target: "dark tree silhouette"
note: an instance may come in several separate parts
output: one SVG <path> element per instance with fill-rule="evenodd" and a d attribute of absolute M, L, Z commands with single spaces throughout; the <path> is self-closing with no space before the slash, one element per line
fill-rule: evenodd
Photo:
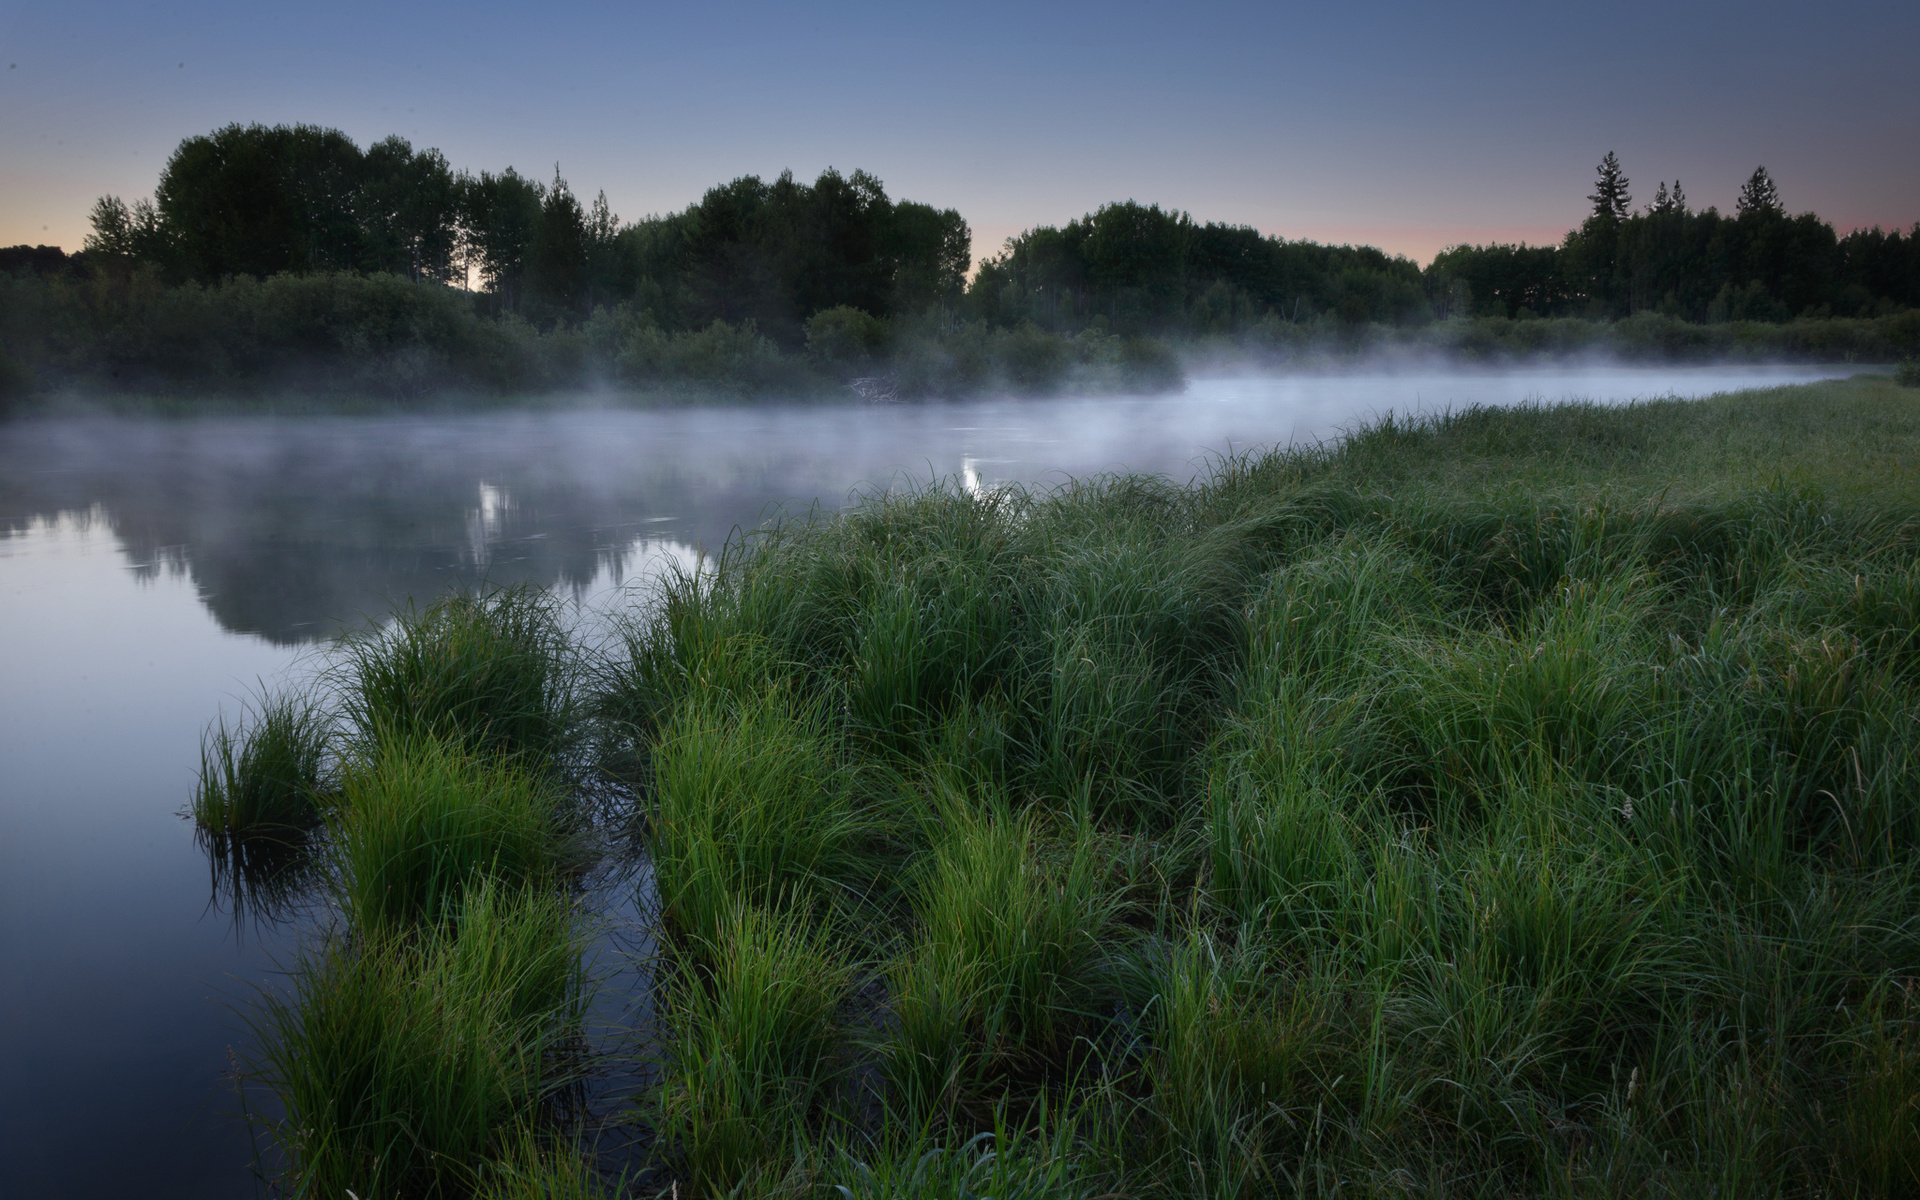
<path fill-rule="evenodd" d="M 1587 198 L 1594 203 L 1594 215 L 1611 220 L 1623 220 L 1630 214 L 1631 198 L 1627 188 L 1629 183 L 1614 152 L 1609 150 L 1597 168 L 1596 191 Z"/>

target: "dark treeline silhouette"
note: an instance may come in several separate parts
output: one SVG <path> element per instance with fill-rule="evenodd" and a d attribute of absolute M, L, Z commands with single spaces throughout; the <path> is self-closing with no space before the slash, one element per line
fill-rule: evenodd
<path fill-rule="evenodd" d="M 446 283 L 480 282 L 489 311 L 516 313 L 542 324 L 587 317 L 596 306 L 633 303 L 668 328 L 703 328 L 715 320 L 751 322 L 782 345 L 801 346 L 807 317 L 843 305 L 881 318 L 959 299 L 970 262 L 970 232 L 957 212 L 889 198 L 880 181 L 860 170 L 847 177 L 830 168 L 809 186 L 784 173 L 771 184 L 751 175 L 713 189 L 684 212 L 624 224 L 609 210 L 604 193 L 583 205 L 558 171 L 543 185 L 513 170 L 455 173 L 439 150 L 417 150 L 397 136 L 362 150 L 338 131 L 309 126 L 233 126 L 183 141 L 164 167 L 152 201 L 99 200 L 85 252 L 104 263 L 149 264 L 168 282 L 212 284 L 234 277 L 334 271 L 383 272 Z"/>
<path fill-rule="evenodd" d="M 1108 205 L 1063 227 L 1036 227 L 1009 241 L 1002 255 L 984 261 L 968 294 L 979 314 L 995 323 L 1030 321 L 1049 329 L 1078 329 L 1097 316 L 1113 326 L 1196 333 L 1236 332 L 1267 318 L 1295 322 L 1328 314 L 1348 323 L 1400 323 L 1428 316 L 1421 269 L 1410 260 L 1371 247 L 1331 246 L 1263 235 L 1250 227 L 1195 222 L 1188 214 L 1130 202 Z"/>
<path fill-rule="evenodd" d="M 869 173 L 735 178 L 680 211 L 623 223 L 600 194 L 583 204 L 557 168 L 545 183 L 515 170 L 456 172 L 441 153 L 393 136 L 362 149 L 342 133 L 313 126 L 231 126 L 180 143 L 147 200 L 99 199 L 83 251 L 24 246 L 0 250 L 0 400 L 40 391 L 245 392 L 277 387 L 408 399 L 435 392 L 507 393 L 608 384 L 641 390 L 822 393 L 859 379 L 866 395 L 941 395 L 999 387 L 1019 392 L 1179 387 L 1182 372 L 1170 344 L 1273 362 L 1326 361 L 1386 350 L 1480 359 L 1601 353 L 1636 359 L 1785 358 L 1887 362 L 1920 353 L 1920 230 L 1837 232 L 1813 214 L 1790 215 L 1763 168 L 1748 180 L 1733 215 L 1692 209 L 1677 181 L 1636 211 L 1624 169 L 1612 153 L 1601 163 L 1589 217 L 1555 246 L 1453 246 L 1426 268 L 1375 248 L 1295 241 L 1130 200 L 1012 238 L 970 276 L 971 232 L 957 211 L 891 197 Z"/>
<path fill-rule="evenodd" d="M 1648 311 L 1695 322 L 1757 321 L 1780 322 L 1796 318 L 1879 317 L 1920 306 L 1920 223 L 1908 232 L 1860 229 L 1843 236 L 1811 212 L 1790 216 L 1766 168 L 1758 168 L 1742 187 L 1733 215 L 1690 208 L 1680 181 L 1660 182 L 1649 204 L 1635 212 L 1622 166 L 1610 152 L 1600 165 L 1591 214 L 1557 246 L 1498 245 L 1453 247 L 1439 255 L 1428 270 L 1430 292 L 1451 284 L 1477 315 L 1510 317 L 1557 316 L 1614 319 Z"/>

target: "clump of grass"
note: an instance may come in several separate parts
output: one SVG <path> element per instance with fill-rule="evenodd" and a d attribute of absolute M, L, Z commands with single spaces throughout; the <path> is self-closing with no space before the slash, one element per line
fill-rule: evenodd
<path fill-rule="evenodd" d="M 996 1077 L 1062 1063 L 1074 1039 L 1093 1015 L 1093 970 L 1112 922 L 1118 898 L 1104 890 L 1092 843 L 1084 837 L 1048 855 L 1032 815 L 983 814 L 950 797 L 942 816 L 943 831 L 914 891 L 918 929 L 913 943 L 890 974 L 894 1031 L 880 1046 L 884 1070 L 911 1111 L 931 1115 L 963 1102 Z"/>
<path fill-rule="evenodd" d="M 1043 1102 L 1027 1121 L 1013 1120 L 1004 1104 L 995 1109 L 991 1127 L 968 1138 L 938 1138 L 930 1127 L 908 1125 L 886 1128 L 867 1144 L 840 1148 L 831 1160 L 816 1168 L 816 1178 L 846 1200 L 964 1200 L 985 1195 L 1001 1200 L 1084 1200 L 1101 1195 L 1124 1194 L 1103 1171 L 1106 1156 L 1086 1144 L 1107 1141 L 1092 1130 L 1102 1113 L 1060 1115 Z"/>
<path fill-rule="evenodd" d="M 1903 360 L 1896 368 L 1894 374 L 1894 381 L 1902 387 L 1915 388 L 1920 388 L 1920 362 L 1910 357 Z"/>
<path fill-rule="evenodd" d="M 1340 990 L 1334 981 L 1281 975 L 1247 954 L 1236 954 L 1196 930 L 1154 963 L 1153 991 L 1147 1009 L 1147 1120 L 1142 1132 L 1168 1161 L 1180 1164 L 1183 1189 L 1195 1195 L 1231 1196 L 1284 1190 L 1284 1155 L 1301 1147 L 1315 1107 L 1324 1104 L 1341 1084 L 1326 1068 L 1340 1061 L 1334 1019 Z"/>
<path fill-rule="evenodd" d="M 223 718 L 202 737 L 200 777 L 189 810 L 200 834 L 221 847 L 232 841 L 275 840 L 293 842 L 320 823 L 331 784 L 328 755 L 333 723 L 325 710 L 304 695 L 288 694 L 266 698 L 251 719 L 230 730 Z"/>
<path fill-rule="evenodd" d="M 481 1173 L 481 1184 L 473 1193 L 475 1200 L 604 1200 L 622 1193 L 624 1178 L 609 1185 L 597 1169 L 591 1151 L 579 1144 L 546 1134 L 532 1126 L 520 1126 L 500 1138 Z"/>
<path fill-rule="evenodd" d="M 697 966 L 691 963 L 668 988 L 669 1066 L 655 1096 L 658 1133 L 696 1195 L 723 1195 L 767 1183 L 783 1174 L 783 1160 L 804 1137 L 835 1073 L 834 1053 L 840 1033 L 834 1017 L 850 989 L 850 972 L 802 915 L 779 915 L 736 902 L 702 950 Z"/>
<path fill-rule="evenodd" d="M 663 730 L 653 748 L 651 851 L 663 914 L 677 929 L 702 943 L 716 942 L 738 904 L 813 906 L 819 898 L 851 883 L 859 870 L 867 823 L 856 807 L 851 782 L 836 762 L 819 707 L 797 703 L 785 689 L 773 689 L 733 701 L 701 697 L 688 701 Z"/>
<path fill-rule="evenodd" d="M 339 667 L 347 715 L 363 741 L 427 738 L 454 740 L 476 752 L 521 756 L 540 769 L 563 765 L 578 734 L 578 668 L 551 596 L 533 587 L 514 587 L 473 595 L 454 593 L 419 609 L 409 604 L 384 627 L 345 640 Z"/>
<path fill-rule="evenodd" d="M 543 1103 L 567 1082 L 553 1070 L 557 1053 L 575 1036 L 584 999 L 579 940 L 567 900 L 483 883 L 464 894 L 451 927 L 406 940 L 338 940 L 298 965 L 290 994 L 264 993 L 254 1026 L 265 1048 L 260 1069 L 286 1108 L 272 1132 L 287 1160 L 286 1190 L 302 1196 L 467 1195 L 493 1145 L 537 1117 Z"/>
<path fill-rule="evenodd" d="M 550 887 L 559 880 L 567 848 L 558 818 L 563 803 L 553 784 L 512 761 L 475 756 L 457 744 L 431 738 L 387 739 L 376 742 L 366 757 L 346 763 L 332 838 L 343 908 L 356 927 L 373 937 L 450 920 L 474 888 L 491 883 L 512 890 Z"/>

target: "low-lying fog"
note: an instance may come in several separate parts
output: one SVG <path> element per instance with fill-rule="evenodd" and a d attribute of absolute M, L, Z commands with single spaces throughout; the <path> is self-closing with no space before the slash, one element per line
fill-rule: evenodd
<path fill-rule="evenodd" d="M 284 642 L 307 641 L 410 595 L 432 595 L 456 578 L 539 583 L 591 597 L 665 558 L 718 547 L 735 526 L 752 526 L 779 506 L 840 505 L 862 488 L 955 477 L 968 487 L 1131 469 L 1189 479 L 1220 451 L 1327 438 L 1378 415 L 1577 398 L 1611 403 L 1833 377 L 1846 368 L 1728 367 L 1590 367 L 1473 372 L 1418 371 L 1198 378 L 1182 396 L 977 400 L 896 405 L 759 405 L 384 417 L 162 420 L 85 419 L 0 425 L 0 532 L 65 513 L 105 521 L 140 571 L 186 571 L 224 628 Z"/>

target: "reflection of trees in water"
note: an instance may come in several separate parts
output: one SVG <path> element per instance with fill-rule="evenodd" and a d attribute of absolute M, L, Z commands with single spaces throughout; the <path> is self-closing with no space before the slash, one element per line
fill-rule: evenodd
<path fill-rule="evenodd" d="M 402 601 L 477 582 L 585 589 L 604 574 L 620 579 L 634 568 L 647 542 L 666 539 L 716 549 L 734 526 L 760 520 L 768 495 L 797 494 L 763 472 L 701 471 L 682 454 L 644 455 L 617 440 L 529 438 L 523 422 L 467 422 L 453 435 L 423 420 L 314 420 L 200 421 L 82 421 L 19 425 L 0 430 L 0 534 L 63 514 L 108 524 L 135 570 L 148 576 L 184 571 L 222 627 L 286 644 L 308 641 Z"/>

